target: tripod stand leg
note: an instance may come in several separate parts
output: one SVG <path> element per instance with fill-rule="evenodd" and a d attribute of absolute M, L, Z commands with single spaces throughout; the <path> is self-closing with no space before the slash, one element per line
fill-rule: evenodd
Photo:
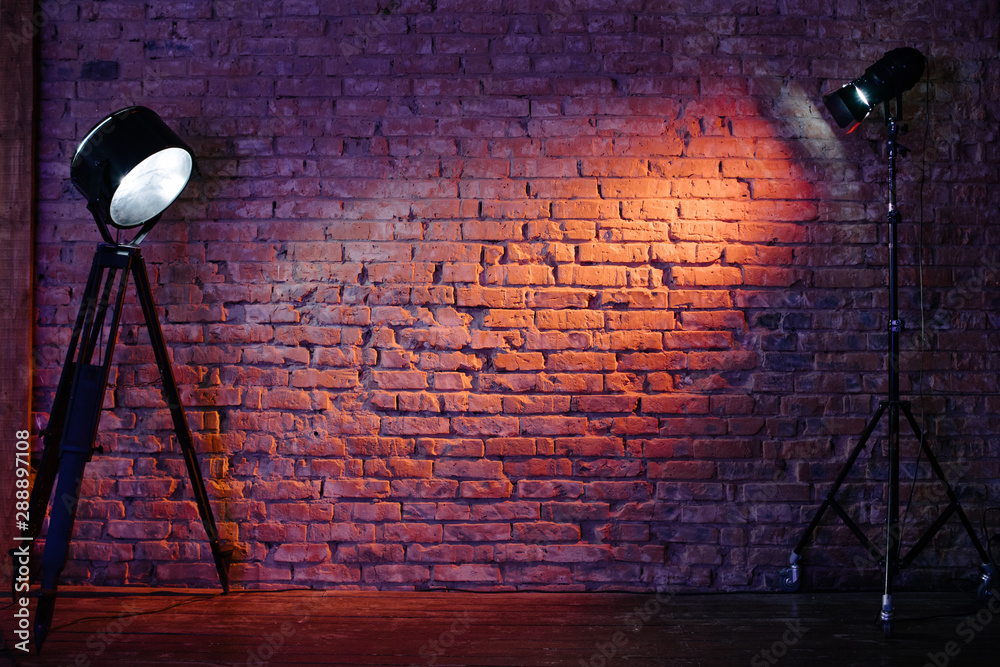
<path fill-rule="evenodd" d="M 893 587 L 893 579 L 899 568 L 899 549 L 900 541 L 899 516 L 899 418 L 900 408 L 899 401 L 894 400 L 889 403 L 888 445 L 889 453 L 888 458 L 889 472 L 887 505 L 888 517 L 886 536 L 886 549 L 884 573 L 884 590 L 880 615 L 885 636 L 891 637 L 894 610 L 892 601 Z"/>
<path fill-rule="evenodd" d="M 42 560 L 40 597 L 35 618 L 35 647 L 40 650 L 45 640 L 52 617 L 59 577 L 65 565 L 72 533 L 84 470 L 92 455 L 94 438 L 103 402 L 107 380 L 107 367 L 84 364 L 77 366 L 66 421 L 66 429 L 61 440 L 55 494 L 52 501 L 49 524 Z"/>
<path fill-rule="evenodd" d="M 50 519 L 42 561 L 41 589 L 34 624 L 36 650 L 41 650 L 51 624 L 59 578 L 66 561 L 85 467 L 90 458 L 90 451 L 64 451 L 60 460 L 56 493 L 50 514 Z"/>
<path fill-rule="evenodd" d="M 102 245 L 95 255 L 79 315 L 75 326 L 65 367 L 61 377 L 49 431 L 46 436 L 46 452 L 43 456 L 42 476 L 32 494 L 30 507 L 38 506 L 37 524 L 28 527 L 39 532 L 53 482 L 56 492 L 51 505 L 49 527 L 42 559 L 41 578 L 41 594 L 35 617 L 36 649 L 40 651 L 51 623 L 58 581 L 67 557 L 84 470 L 92 455 L 109 375 L 126 288 L 128 259 Z M 99 341 L 106 334 L 107 341 L 98 365 L 90 361 L 99 350 Z M 108 332 L 104 331 L 104 323 L 110 306 L 113 310 Z M 115 281 L 119 277 L 117 294 L 112 304 Z"/>
<path fill-rule="evenodd" d="M 75 374 L 75 362 L 67 361 L 61 374 L 48 424 L 43 434 L 44 446 L 41 461 L 35 475 L 29 498 L 27 526 L 22 529 L 21 536 L 27 539 L 29 550 L 40 533 L 57 474 L 60 460 L 60 443 L 66 418 L 70 390 Z M 17 580 L 12 576 L 11 581 L 12 599 L 16 599 L 16 590 Z M 10 548 L 9 555 L 13 564 L 16 549 Z M 30 567 L 30 553 L 28 557 Z"/>
<path fill-rule="evenodd" d="M 876 412 L 866 426 L 859 440 L 839 474 L 826 498 L 797 545 L 793 551 L 797 554 L 801 554 L 812 534 L 817 527 L 824 513 L 835 502 L 835 496 L 846 479 L 856 460 L 865 447 L 871 435 L 877 426 L 887 407 L 886 402 L 881 402 Z"/>
<path fill-rule="evenodd" d="M 223 550 L 220 545 L 218 532 L 193 444 L 193 440 L 173 373 L 162 332 L 157 316 L 143 259 L 136 249 L 132 268 L 132 272 L 137 289 L 138 296 L 162 380 L 164 398 L 170 410 L 175 431 L 184 459 L 200 516 L 209 541 L 216 569 L 224 592 L 228 593 L 229 587 L 228 573 L 232 550 Z"/>
<path fill-rule="evenodd" d="M 978 537 L 972 524 L 961 505 L 959 498 L 947 478 L 935 455 L 926 441 L 911 411 L 908 403 L 902 403 L 903 413 L 920 444 L 921 451 L 925 454 L 935 475 L 944 488 L 949 501 L 949 505 L 913 546 L 905 558 L 901 560 L 901 565 L 906 566 L 926 547 L 945 523 L 952 513 L 957 513 L 959 519 L 972 542 L 981 560 L 983 572 L 979 595 L 985 602 L 992 594 L 990 588 L 995 565 L 992 561 L 990 555 Z"/>
<path fill-rule="evenodd" d="M 29 527 L 23 534 L 35 538 L 39 535 L 55 482 L 60 458 L 60 448 L 70 404 L 70 398 L 73 393 L 77 375 L 76 353 L 82 337 L 86 340 L 92 339 L 89 330 L 93 325 L 97 309 L 97 298 L 104 275 L 105 264 L 101 259 L 102 255 L 99 251 L 93 261 L 86 285 L 82 303 L 75 322 L 65 361 L 54 398 L 49 421 L 43 432 L 44 447 L 40 464 L 33 483 L 29 501 Z"/>
<path fill-rule="evenodd" d="M 55 481 L 60 459 L 60 442 L 65 423 L 70 389 L 75 373 L 75 362 L 68 361 L 65 365 L 58 385 L 49 421 L 45 430 L 43 439 L 44 447 L 40 464 L 36 473 L 29 500 L 29 527 L 21 534 L 35 538 L 40 534 L 43 521 Z"/>
<path fill-rule="evenodd" d="M 879 405 L 875 413 L 866 425 L 858 442 L 853 449 L 830 490 L 794 549 L 789 560 L 790 566 L 781 571 L 781 587 L 787 591 L 796 591 L 799 586 L 799 561 L 804 550 L 825 513 L 831 506 L 854 533 L 870 551 L 878 552 L 846 514 L 836 501 L 836 495 L 849 474 L 857 458 L 866 446 L 868 441 L 878 424 L 888 405 L 884 400 Z"/>
<path fill-rule="evenodd" d="M 216 566 L 224 591 L 228 592 L 229 553 L 219 547 L 217 531 L 167 352 L 153 302 L 144 263 L 137 247 L 101 245 L 97 250 L 58 389 L 46 438 L 42 465 L 30 498 L 29 506 L 37 523 L 30 526 L 33 536 L 39 533 L 53 483 L 56 491 L 51 507 L 49 528 L 42 560 L 41 595 L 35 616 L 36 648 L 40 650 L 50 627 L 59 577 L 66 562 L 85 467 L 92 455 L 120 321 L 129 274 L 133 275 L 164 386 L 164 398 L 169 406 L 203 523 L 209 538 Z M 105 338 L 105 348 L 96 365 L 90 362 Z M 112 319 L 106 330 L 103 322 L 110 311 Z M 116 297 L 112 300 L 116 279 L 120 276 Z"/>

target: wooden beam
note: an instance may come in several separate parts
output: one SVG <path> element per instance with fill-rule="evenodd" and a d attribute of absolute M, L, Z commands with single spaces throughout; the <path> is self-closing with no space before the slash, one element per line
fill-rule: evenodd
<path fill-rule="evenodd" d="M 35 47 L 37 28 L 33 22 L 34 3 L 30 0 L 0 0 L 0 141 L 0 329 L 3 339 L 0 349 L 0 560 L 0 590 L 9 591 L 11 573 L 7 553 L 16 532 L 16 457 L 18 434 L 29 429 L 31 393 L 31 356 L 33 313 L 32 297 L 35 178 L 34 152 L 36 80 Z"/>

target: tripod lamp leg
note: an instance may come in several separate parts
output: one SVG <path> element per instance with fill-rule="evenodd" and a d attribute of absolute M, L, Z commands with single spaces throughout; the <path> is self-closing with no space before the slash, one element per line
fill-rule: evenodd
<path fill-rule="evenodd" d="M 52 618 L 58 581 L 66 561 L 85 467 L 90 458 L 90 452 L 64 451 L 60 462 L 57 483 L 50 513 L 50 520 L 42 560 L 41 585 L 40 596 L 34 623 L 36 649 L 40 651 L 48 632 Z"/>

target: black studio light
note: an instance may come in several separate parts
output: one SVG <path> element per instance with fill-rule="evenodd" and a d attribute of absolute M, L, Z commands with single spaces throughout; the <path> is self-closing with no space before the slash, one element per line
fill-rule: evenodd
<path fill-rule="evenodd" d="M 24 543 L 31 544 L 39 536 L 46 513 L 50 517 L 38 576 L 40 587 L 34 621 L 36 649 L 41 650 L 51 625 L 59 580 L 67 558 L 85 466 L 99 449 L 95 448 L 107 386 L 130 277 L 134 284 L 160 375 L 163 399 L 170 411 L 176 437 L 188 471 L 191 487 L 224 593 L 229 589 L 228 569 L 233 551 L 222 547 L 163 334 L 139 243 L 186 187 L 195 166 L 192 150 L 150 109 L 136 105 L 116 111 L 96 124 L 86 135 L 72 158 L 70 173 L 72 183 L 84 196 L 105 242 L 97 247 L 44 434 L 42 457 L 29 497 L 29 521 L 21 527 Z M 115 237 L 137 230 L 130 241 L 121 242 Z"/>
<path fill-rule="evenodd" d="M 71 181 L 86 199 L 104 240 L 111 244 L 120 245 L 113 237 L 110 229 L 127 230 L 138 228 L 137 234 L 127 245 L 137 245 L 186 187 L 194 168 L 194 153 L 152 110 L 141 106 L 132 106 L 114 112 L 95 125 L 81 142 L 71 162 Z"/>
<path fill-rule="evenodd" d="M 823 102 L 840 128 L 847 128 L 850 133 L 857 128 L 877 105 L 899 96 L 910 89 L 921 79 L 925 66 L 925 58 L 921 52 L 912 47 L 903 47 L 889 51 L 878 61 L 866 69 L 862 76 L 834 91 L 823 96 Z"/>
<path fill-rule="evenodd" d="M 869 420 L 838 476 L 789 558 L 789 566 L 781 571 L 780 585 L 786 591 L 798 590 L 803 567 L 801 556 L 827 510 L 833 510 L 883 570 L 884 582 L 880 619 L 886 637 L 891 637 L 895 611 L 893 597 L 895 577 L 927 547 L 952 515 L 957 515 L 979 556 L 981 573 L 978 594 L 983 601 L 994 600 L 993 581 L 996 566 L 991 554 L 981 542 L 918 423 L 908 401 L 902 399 L 900 384 L 900 339 L 905 325 L 899 314 L 898 279 L 898 228 L 902 219 L 897 203 L 896 157 L 905 157 L 907 151 L 896 139 L 907 130 L 900 122 L 902 114 L 902 96 L 920 80 L 925 68 L 925 57 L 915 48 L 898 48 L 888 52 L 854 81 L 823 97 L 824 103 L 839 126 L 852 131 L 862 123 L 876 105 L 884 104 L 884 119 L 888 134 L 885 153 L 888 163 L 887 239 L 888 243 L 887 384 L 888 398 L 879 401 L 877 410 Z M 900 520 L 900 446 L 902 422 L 908 425 L 919 446 L 919 455 L 926 459 L 949 501 L 948 506 L 904 554 L 901 548 L 903 526 Z M 876 435 L 882 417 L 887 418 L 885 436 L 887 459 L 887 478 L 884 513 L 885 517 L 884 549 L 880 548 L 845 510 L 837 495 L 871 437 Z"/>

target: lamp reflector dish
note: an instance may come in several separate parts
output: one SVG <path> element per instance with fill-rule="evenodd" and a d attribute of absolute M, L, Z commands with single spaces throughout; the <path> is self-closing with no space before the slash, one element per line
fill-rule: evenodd
<path fill-rule="evenodd" d="M 193 167 L 193 161 L 189 152 L 179 147 L 168 147 L 144 159 L 123 177 L 111 200 L 109 211 L 114 225 L 127 228 L 140 225 L 165 211 L 180 194 L 188 183 Z"/>

